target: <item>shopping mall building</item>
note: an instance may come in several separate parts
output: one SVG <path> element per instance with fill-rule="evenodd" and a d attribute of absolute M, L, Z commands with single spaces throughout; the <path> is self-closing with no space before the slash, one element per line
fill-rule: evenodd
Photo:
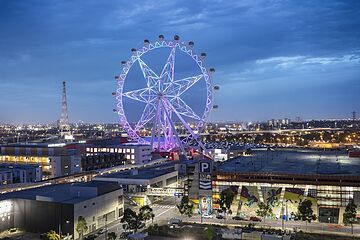
<path fill-rule="evenodd" d="M 314 213 L 318 216 L 320 222 L 342 223 L 344 210 L 350 199 L 354 199 L 355 203 L 360 207 L 360 158 L 352 158 L 347 156 L 346 152 L 332 151 L 302 150 L 287 149 L 275 150 L 260 149 L 255 151 L 249 156 L 242 156 L 231 159 L 218 165 L 212 177 L 213 205 L 214 210 L 219 207 L 219 197 L 222 190 L 230 188 L 235 192 L 236 196 L 231 208 L 234 215 L 242 215 L 247 217 L 256 216 L 259 202 L 263 202 L 272 206 L 274 217 L 291 220 L 296 212 L 299 202 L 306 198 L 312 201 Z"/>

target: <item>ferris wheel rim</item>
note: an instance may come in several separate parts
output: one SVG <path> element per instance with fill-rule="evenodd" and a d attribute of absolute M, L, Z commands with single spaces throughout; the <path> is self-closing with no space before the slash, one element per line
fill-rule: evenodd
<path fill-rule="evenodd" d="M 213 85 L 211 76 L 210 72 L 206 66 L 204 61 L 201 56 L 194 52 L 193 48 L 183 42 L 178 41 L 166 40 L 156 41 L 153 43 L 149 42 L 139 49 L 132 49 L 133 53 L 129 60 L 127 60 L 125 64 L 123 64 L 122 72 L 117 79 L 118 85 L 116 93 L 116 99 L 117 103 L 116 107 L 120 122 L 124 129 L 128 134 L 130 138 L 139 142 L 143 144 L 150 144 L 143 137 L 138 134 L 135 128 L 131 126 L 127 119 L 125 111 L 124 112 L 123 97 L 124 85 L 128 74 L 132 67 L 136 62 L 141 61 L 141 57 L 145 54 L 154 50 L 162 48 L 169 48 L 178 49 L 192 58 L 192 60 L 196 63 L 202 74 L 206 85 L 206 98 L 205 107 L 202 115 L 198 121 L 196 121 L 196 125 L 193 131 L 199 133 L 203 130 L 208 119 L 213 105 Z M 193 139 L 192 133 L 190 134 L 184 139 Z"/>

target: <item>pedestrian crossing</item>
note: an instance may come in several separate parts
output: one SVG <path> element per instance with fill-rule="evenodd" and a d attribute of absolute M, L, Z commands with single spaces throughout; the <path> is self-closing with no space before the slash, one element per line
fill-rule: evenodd
<path fill-rule="evenodd" d="M 161 208 L 168 209 L 175 208 L 175 206 L 173 205 L 166 205 L 152 204 L 151 207 L 154 208 Z"/>

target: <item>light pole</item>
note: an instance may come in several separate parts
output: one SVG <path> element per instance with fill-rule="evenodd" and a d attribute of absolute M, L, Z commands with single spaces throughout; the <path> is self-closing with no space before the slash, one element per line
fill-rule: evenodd
<path fill-rule="evenodd" d="M 70 230 L 69 225 L 70 221 L 68 220 L 66 220 L 66 232 L 68 237 L 69 235 Z"/>
<path fill-rule="evenodd" d="M 107 224 L 107 214 L 105 214 L 105 240 L 107 240 L 108 231 Z"/>
<path fill-rule="evenodd" d="M 284 232 L 284 222 L 285 214 L 284 210 L 285 210 L 283 205 L 281 210 L 282 214 L 281 218 L 282 222 L 282 229 Z M 283 202 L 282 204 L 284 204 Z"/>

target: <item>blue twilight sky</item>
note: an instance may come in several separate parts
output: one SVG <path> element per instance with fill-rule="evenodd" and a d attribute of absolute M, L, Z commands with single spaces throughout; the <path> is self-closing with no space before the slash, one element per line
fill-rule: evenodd
<path fill-rule="evenodd" d="M 211 121 L 245 120 L 250 121 L 299 116 L 304 119 L 349 117 L 353 110 L 360 112 L 360 1 L 272 0 L 222 1 L 218 0 L 188 1 L 120 1 L 80 0 L 76 1 L 56 0 L 0 0 L 0 123 L 44 123 L 56 121 L 60 116 L 61 86 L 63 80 L 67 80 L 69 113 L 71 123 L 82 120 L 86 122 L 117 122 L 117 115 L 112 112 L 116 102 L 110 93 L 117 89 L 113 76 L 120 72 L 120 61 L 128 58 L 132 47 L 142 47 L 143 39 L 156 40 L 159 33 L 169 38 L 178 33 L 184 41 L 194 40 L 196 52 L 207 52 L 207 65 L 216 69 L 214 82 L 222 88 L 215 96 L 215 102 L 220 107 L 211 113 Z M 202 86 L 187 98 L 188 105 L 196 105 Z M 155 57 L 150 62 L 157 66 L 162 66 L 165 60 Z M 136 109 L 128 107 L 128 118 L 136 118 Z M 185 73 L 180 67 L 176 71 Z"/>

